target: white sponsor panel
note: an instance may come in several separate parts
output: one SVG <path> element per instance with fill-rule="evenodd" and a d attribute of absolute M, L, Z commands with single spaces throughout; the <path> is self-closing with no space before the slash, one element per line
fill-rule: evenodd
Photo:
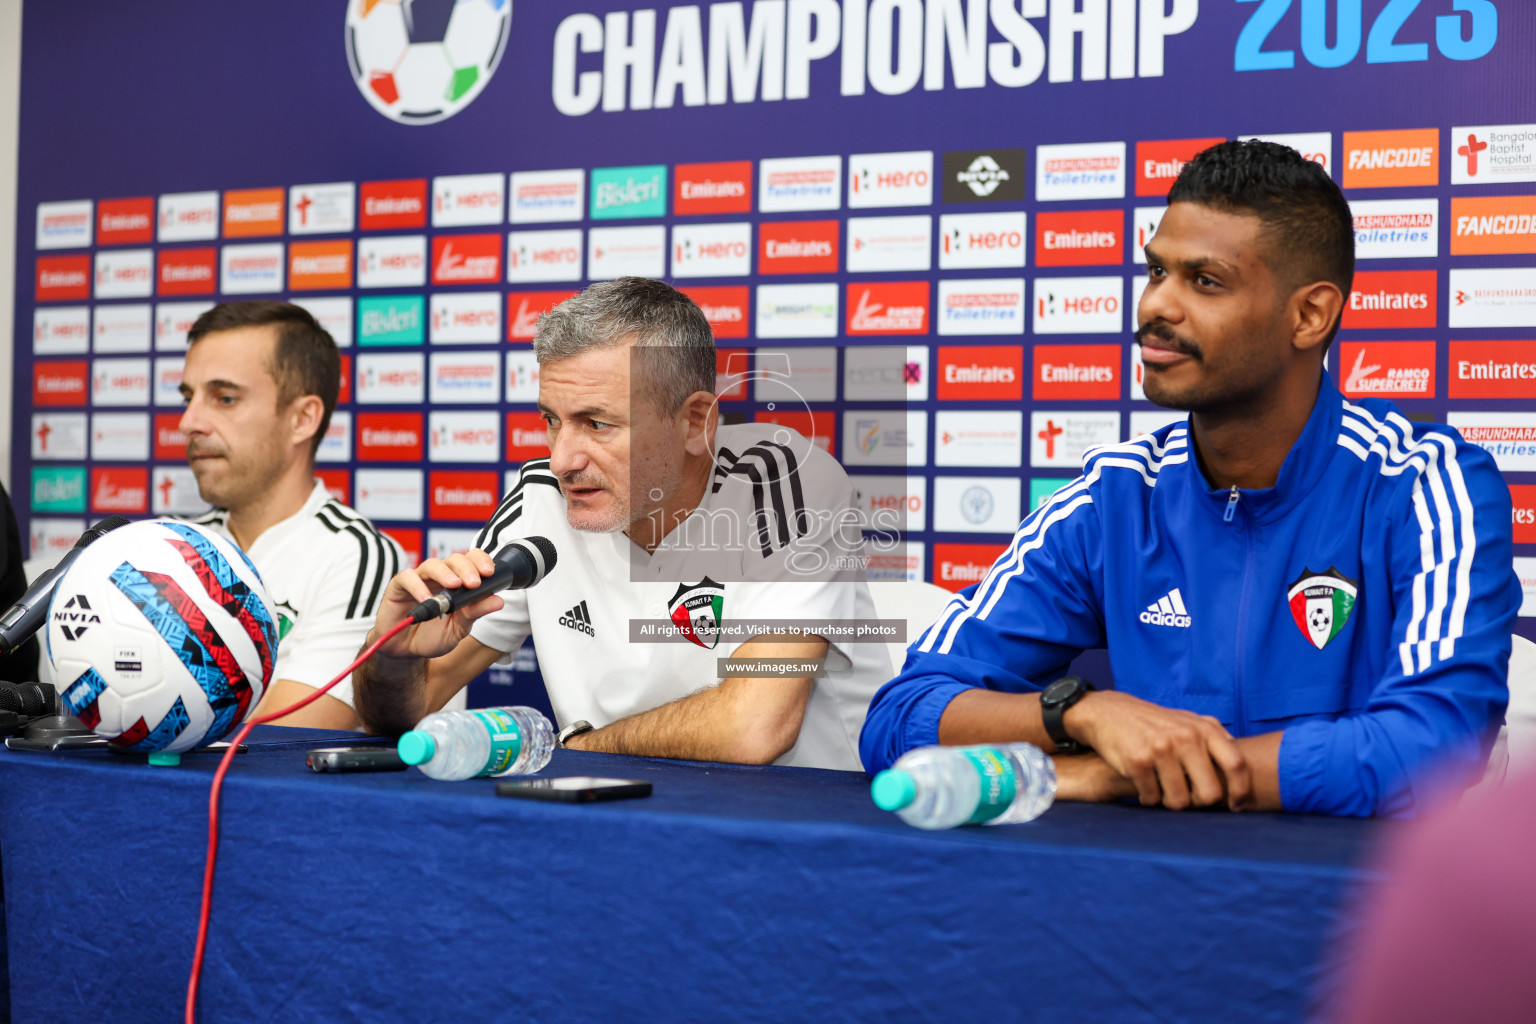
<path fill-rule="evenodd" d="M 355 184 L 351 182 L 291 186 L 288 195 L 288 231 L 290 235 L 345 233 L 353 231 L 355 222 L 356 192 Z"/>
<path fill-rule="evenodd" d="M 1536 123 L 1455 127 L 1451 131 L 1449 151 L 1446 156 L 1452 168 L 1451 181 L 1453 185 L 1522 183 L 1536 181 Z"/>
<path fill-rule="evenodd" d="M 505 359 L 505 400 L 510 403 L 535 403 L 538 399 L 539 367 L 533 352 L 527 350 L 507 353 Z"/>
<path fill-rule="evenodd" d="M 744 276 L 749 274 L 753 251 L 752 224 L 744 222 L 711 224 L 679 224 L 672 229 L 671 257 L 672 276 L 679 278 L 702 278 Z M 605 229 L 593 229 L 595 233 Z"/>
<path fill-rule="evenodd" d="M 1130 437 L 1134 437 L 1153 432 L 1169 424 L 1186 422 L 1189 415 L 1188 411 L 1178 410 L 1158 409 L 1133 411 L 1130 413 L 1129 428 Z"/>
<path fill-rule="evenodd" d="M 928 414 L 923 411 L 892 410 L 872 411 L 852 411 L 844 410 L 842 422 L 843 465 L 848 466 L 923 466 L 927 464 L 927 436 Z"/>
<path fill-rule="evenodd" d="M 927 399 L 929 350 L 927 346 L 873 345 L 869 346 L 849 346 L 844 349 L 843 396 L 848 401 L 921 401 Z"/>
<path fill-rule="evenodd" d="M 1446 423 L 1459 431 L 1465 440 L 1482 448 L 1492 455 L 1499 469 L 1508 472 L 1525 472 L 1536 471 L 1536 413 L 1502 412 L 1449 412 Z"/>
<path fill-rule="evenodd" d="M 887 217 L 855 217 L 847 219 L 846 268 L 848 272 L 875 272 L 916 270 L 925 271 L 930 269 L 932 260 L 932 217 L 928 215 Z"/>
<path fill-rule="evenodd" d="M 354 507 L 361 514 L 371 519 L 391 521 L 420 521 L 423 517 L 423 472 L 419 470 L 385 469 L 357 469 L 354 479 Z"/>
<path fill-rule="evenodd" d="M 154 358 L 154 375 L 153 404 L 157 407 L 179 407 L 185 403 L 179 389 L 184 377 L 184 356 L 163 356 Z"/>
<path fill-rule="evenodd" d="M 406 235 L 405 236 L 363 237 L 358 240 L 357 273 L 358 288 L 417 287 L 425 285 L 427 273 L 426 235 Z"/>
<path fill-rule="evenodd" d="M 819 284 L 758 285 L 756 297 L 756 336 L 760 338 L 829 338 L 838 336 L 838 286 L 834 283 Z"/>
<path fill-rule="evenodd" d="M 442 559 L 454 554 L 466 552 L 472 548 L 479 531 L 475 528 L 456 528 L 432 527 L 427 530 L 426 538 L 427 550 L 424 557 Z"/>
<path fill-rule="evenodd" d="M 429 413 L 429 460 L 435 462 L 472 463 L 496 463 L 500 461 L 501 449 L 500 413 L 493 411 L 457 412 L 434 412 Z"/>
<path fill-rule="evenodd" d="M 1131 247 L 1134 264 L 1147 264 L 1145 246 L 1153 240 L 1163 216 L 1167 210 L 1166 205 L 1156 207 L 1138 207 L 1133 210 Z"/>
<path fill-rule="evenodd" d="M 162 352 L 180 352 L 186 350 L 188 342 L 187 337 L 197 318 L 212 307 L 212 303 L 205 301 L 158 303 L 155 308 L 155 350 Z"/>
<path fill-rule="evenodd" d="M 1091 411 L 1033 411 L 1031 415 L 1031 452 L 1030 465 L 1036 467 L 1062 467 L 1079 469 L 1083 458 L 1089 449 L 1100 445 L 1115 444 L 1121 440 L 1121 414 L 1117 412 Z"/>
<path fill-rule="evenodd" d="M 91 245 L 94 235 L 94 203 L 90 200 L 39 203 L 37 207 L 36 238 L 36 248 L 40 250 L 87 247 Z"/>
<path fill-rule="evenodd" d="M 940 216 L 939 269 L 974 269 L 1021 268 L 1026 265 L 1026 240 L 1027 216 L 1023 211 L 998 213 L 948 214 Z"/>
<path fill-rule="evenodd" d="M 99 354 L 145 352 L 150 351 L 154 317 L 150 304 L 128 304 L 102 305 L 94 306 L 91 336 L 93 350 Z"/>
<path fill-rule="evenodd" d="M 338 409 L 333 412 L 324 437 L 316 453 L 316 461 L 322 463 L 343 463 L 351 461 L 352 451 L 352 415 L 350 411 Z"/>
<path fill-rule="evenodd" d="M 926 544 L 919 541 L 904 541 L 892 544 L 883 542 L 876 538 L 870 540 L 866 547 L 866 579 L 870 582 L 909 582 L 922 581 L 925 577 Z M 908 643 L 917 641 L 918 635 L 908 633 Z"/>
<path fill-rule="evenodd" d="M 92 366 L 92 406 L 148 406 L 150 399 L 151 375 L 150 359 L 146 358 L 94 359 Z"/>
<path fill-rule="evenodd" d="M 152 294 L 155 277 L 153 253 L 150 249 L 101 250 L 94 256 L 94 296 L 99 299 L 147 297 Z"/>
<path fill-rule="evenodd" d="M 895 531 L 912 532 L 926 530 L 926 498 L 927 482 L 925 477 L 908 475 L 889 475 L 873 476 L 851 475 L 850 479 L 854 490 L 854 501 L 864 520 L 864 529 L 885 532 Z"/>
<path fill-rule="evenodd" d="M 221 263 L 220 290 L 223 294 L 266 294 L 279 292 L 283 289 L 285 276 L 284 257 L 284 243 L 269 243 L 223 245 L 220 256 Z"/>
<path fill-rule="evenodd" d="M 87 413 L 33 413 L 31 420 L 31 455 L 34 460 L 80 460 L 86 457 L 88 438 Z"/>
<path fill-rule="evenodd" d="M 69 552 L 85 529 L 85 522 L 81 519 L 55 518 L 33 518 L 29 525 L 29 540 L 28 557 L 32 559 L 49 558 L 56 561 Z"/>
<path fill-rule="evenodd" d="M 291 300 L 311 313 L 317 321 L 332 337 L 338 348 L 350 348 L 353 342 L 353 300 L 349 297 L 305 297 Z"/>
<path fill-rule="evenodd" d="M 217 239 L 220 226 L 219 191 L 205 191 L 161 195 L 157 204 L 157 239 L 161 242 L 173 242 Z"/>
<path fill-rule="evenodd" d="M 1022 464 L 1022 413 L 1018 411 L 939 411 L 935 418 L 935 466 L 1018 467 Z"/>
<path fill-rule="evenodd" d="M 1291 147 L 1308 159 L 1319 164 L 1332 178 L 1334 171 L 1332 159 L 1332 132 L 1311 132 L 1239 136 L 1239 141 L 1259 140 L 1271 142 Z"/>
<path fill-rule="evenodd" d="M 1036 199 L 1040 201 L 1123 198 L 1126 191 L 1126 147 L 1124 141 L 1057 145 L 1043 145 L 1036 148 Z"/>
<path fill-rule="evenodd" d="M 1522 587 L 1522 601 L 1517 614 L 1521 617 L 1536 617 L 1536 557 L 1517 556 L 1512 559 L 1513 567 Z"/>
<path fill-rule="evenodd" d="M 1124 328 L 1123 303 L 1124 279 L 1118 276 L 1102 277 L 1037 278 L 1034 283 L 1032 330 L 1037 334 L 1119 334 Z"/>
<path fill-rule="evenodd" d="M 91 309 L 87 306 L 52 307 L 39 306 L 34 309 L 34 320 L 32 342 L 32 350 L 35 355 L 79 354 L 89 351 L 91 336 Z M 113 307 L 96 307 L 100 309 Z"/>
<path fill-rule="evenodd" d="M 934 480 L 934 529 L 941 532 L 966 532 L 1011 534 L 1020 524 L 1021 482 L 1017 478 L 995 477 L 941 477 Z"/>
<path fill-rule="evenodd" d="M 583 257 L 583 233 L 580 228 L 542 231 L 513 231 L 508 235 L 507 278 L 512 283 L 528 283 L 578 280 L 582 277 Z"/>
<path fill-rule="evenodd" d="M 937 333 L 941 335 L 1022 335 L 1024 331 L 1024 313 L 1025 287 L 1023 278 L 940 280 L 938 286 Z"/>
<path fill-rule="evenodd" d="M 1132 343 L 1127 345 L 1128 353 L 1128 362 L 1127 379 L 1129 383 L 1129 396 L 1132 401 L 1145 401 L 1146 397 L 1144 388 L 1145 374 L 1145 369 L 1141 354 L 1141 348 L 1139 344 Z"/>
<path fill-rule="evenodd" d="M 829 346 L 784 349 L 759 348 L 757 352 L 754 400 L 761 403 L 831 402 L 837 399 L 837 349 Z"/>
<path fill-rule="evenodd" d="M 1451 328 L 1485 327 L 1536 327 L 1536 267 L 1480 269 L 1452 268 L 1449 273 L 1448 304 L 1449 308 L 1448 323 Z"/>
<path fill-rule="evenodd" d="M 841 207 L 842 157 L 834 156 L 763 159 L 759 163 L 759 182 L 758 203 L 760 212 L 779 212 L 835 210 Z"/>
<path fill-rule="evenodd" d="M 1355 236 L 1355 254 L 1357 259 L 1430 258 L 1439 256 L 1439 203 L 1437 199 L 1376 200 L 1355 200 L 1350 202 Z"/>
<path fill-rule="evenodd" d="M 420 353 L 360 353 L 356 358 L 356 378 L 355 399 L 358 404 L 416 404 L 425 400 L 425 381 L 424 356 Z"/>
<path fill-rule="evenodd" d="M 432 215 L 431 222 L 434 227 L 452 227 L 476 225 L 500 225 L 504 220 L 506 178 L 499 173 L 441 176 L 433 178 Z"/>
<path fill-rule="evenodd" d="M 585 169 L 514 172 L 509 177 L 509 219 L 512 224 L 575 221 L 582 220 L 585 189 Z"/>
<path fill-rule="evenodd" d="M 594 227 L 588 231 L 587 262 L 587 277 L 593 281 L 614 279 L 626 276 L 657 278 L 662 277 L 666 268 L 667 234 L 665 226 L 659 225 L 622 227 Z"/>
<path fill-rule="evenodd" d="M 433 353 L 430 357 L 429 402 L 433 404 L 496 404 L 501 392 L 501 379 L 500 352 L 461 352 Z"/>
<path fill-rule="evenodd" d="M 429 299 L 430 342 L 434 344 L 466 344 L 499 342 L 501 338 L 501 313 L 503 298 L 499 292 L 474 292 L 452 293 L 434 292 Z"/>
<path fill-rule="evenodd" d="M 129 461 L 144 462 L 150 458 L 150 419 L 148 413 L 95 413 L 91 419 L 91 459 L 98 461 Z"/>
<path fill-rule="evenodd" d="M 156 515 L 192 515 L 207 511 L 210 506 L 201 496 L 195 477 L 191 469 L 185 466 L 157 466 L 152 469 L 151 484 L 151 510 Z"/>
<path fill-rule="evenodd" d="M 902 152 L 850 155 L 848 171 L 848 205 L 849 209 L 932 205 L 933 191 L 933 155 L 931 151 Z"/>

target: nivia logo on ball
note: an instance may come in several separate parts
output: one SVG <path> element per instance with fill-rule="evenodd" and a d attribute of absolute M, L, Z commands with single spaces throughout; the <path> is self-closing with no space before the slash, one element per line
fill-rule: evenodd
<path fill-rule="evenodd" d="M 456 115 L 479 95 L 494 73 L 505 50 L 511 19 L 512 0 L 347 0 L 344 41 L 351 73 L 362 95 L 375 110 L 394 121 L 409 125 L 427 125 Z"/>

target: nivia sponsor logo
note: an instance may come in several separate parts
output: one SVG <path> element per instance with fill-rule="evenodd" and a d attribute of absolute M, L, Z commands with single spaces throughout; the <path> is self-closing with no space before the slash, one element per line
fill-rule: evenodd
<path fill-rule="evenodd" d="M 281 188 L 262 188 L 224 192 L 223 233 L 226 238 L 269 236 L 282 234 L 286 201 L 285 191 Z"/>
<path fill-rule="evenodd" d="M 91 458 L 96 461 L 115 461 L 144 462 L 150 458 L 150 422 L 148 413 L 96 413 L 91 418 Z"/>
<path fill-rule="evenodd" d="M 419 353 L 379 354 L 358 354 L 357 361 L 356 401 L 361 404 L 419 404 L 425 400 L 425 375 L 423 355 Z"/>
<path fill-rule="evenodd" d="M 931 151 L 903 152 L 871 154 L 854 154 L 849 157 L 849 178 L 848 207 L 853 208 L 924 206 L 932 204 L 933 160 Z"/>
<path fill-rule="evenodd" d="M 1447 413 L 1447 423 L 1459 431 L 1464 440 L 1484 449 L 1493 457 L 1498 468 L 1507 472 L 1525 472 L 1536 471 L 1536 413 L 1498 412 L 1453 412 Z"/>
<path fill-rule="evenodd" d="M 514 231 L 509 234 L 507 265 L 509 283 L 519 283 L 578 280 L 582 277 L 583 257 L 583 233 L 581 229 L 559 229 L 540 231 Z"/>
<path fill-rule="evenodd" d="M 1453 268 L 1449 274 L 1449 326 L 1453 328 L 1472 327 L 1536 327 L 1536 267 L 1469 269 Z"/>
<path fill-rule="evenodd" d="M 494 352 L 471 352 L 433 353 L 430 358 L 429 402 L 433 404 L 496 404 L 502 390 L 500 353 Z"/>
<path fill-rule="evenodd" d="M 427 183 L 425 179 L 404 179 L 387 181 L 363 182 L 360 192 L 360 228 L 365 231 L 425 228 L 427 211 Z"/>
<path fill-rule="evenodd" d="M 759 273 L 765 275 L 823 273 L 834 273 L 839 269 L 840 222 L 836 220 L 768 222 L 759 225 Z"/>
<path fill-rule="evenodd" d="M 42 302 L 91 298 L 92 260 L 89 255 L 71 255 L 67 256 L 41 256 L 36 259 L 35 301 Z"/>
<path fill-rule="evenodd" d="M 356 511 L 373 520 L 416 522 L 421 520 L 423 509 L 423 472 L 418 469 L 358 469 L 355 475 Z"/>
<path fill-rule="evenodd" d="M 1036 219 L 1036 264 L 1040 266 L 1073 266 L 1124 263 L 1124 213 L 1118 210 L 1097 210 L 1066 212 L 1041 212 Z"/>
<path fill-rule="evenodd" d="M 1396 341 L 1392 342 L 1341 342 L 1339 350 L 1338 376 L 1341 381 L 1341 390 L 1349 397 L 1429 398 L 1435 397 L 1436 342 L 1431 341 Z"/>
<path fill-rule="evenodd" d="M 292 235 L 344 233 L 353 231 L 355 221 L 356 189 L 353 182 L 291 186 L 288 195 L 288 232 Z"/>
<path fill-rule="evenodd" d="M 675 167 L 673 210 L 676 215 L 730 213 L 746 213 L 752 210 L 752 188 L 753 166 L 751 161 L 681 164 Z"/>
<path fill-rule="evenodd" d="M 530 291 L 510 292 L 507 296 L 507 337 L 509 341 L 530 341 L 534 338 L 539 317 L 575 295 L 575 291 L 557 290 L 553 291 Z"/>
<path fill-rule="evenodd" d="M 1048 345 L 1038 344 L 1033 347 L 1033 375 L 1032 398 L 1036 400 L 1115 400 L 1121 397 L 1119 370 L 1121 345 Z"/>
<path fill-rule="evenodd" d="M 181 352 L 187 349 L 187 336 L 198 317 L 212 307 L 206 302 L 176 302 L 172 303 L 158 303 L 155 308 L 155 350 L 162 352 Z"/>
<path fill-rule="evenodd" d="M 1439 130 L 1434 128 L 1409 130 L 1345 132 L 1343 136 L 1343 188 L 1434 186 L 1439 183 Z"/>
<path fill-rule="evenodd" d="M 157 207 L 157 229 L 159 242 L 210 240 L 218 236 L 220 222 L 219 215 L 220 194 L 216 191 L 159 195 Z"/>
<path fill-rule="evenodd" d="M 149 358 L 95 359 L 92 366 L 92 405 L 97 406 L 148 406 L 150 402 L 151 370 Z"/>
<path fill-rule="evenodd" d="M 1084 333 L 1120 333 L 1123 329 L 1123 296 L 1124 280 L 1119 277 L 1083 277 L 1079 278 L 1036 278 L 1034 286 L 1033 331 L 1038 334 Z"/>
<path fill-rule="evenodd" d="M 499 416 L 493 411 L 473 412 L 432 412 L 429 416 L 428 432 L 429 440 L 429 458 L 435 462 L 495 463 L 500 461 L 501 447 Z"/>
<path fill-rule="evenodd" d="M 745 338 L 748 334 L 748 323 L 749 290 L 745 285 L 733 286 L 701 287 L 697 286 L 687 287 L 680 289 L 700 307 L 717 338 Z M 835 329 L 835 307 L 832 314 Z M 833 293 L 835 303 L 835 286 Z"/>
<path fill-rule="evenodd" d="M 1521 254 L 1536 253 L 1536 196 L 1465 196 L 1452 198 L 1452 222 L 1451 251 L 1452 255 Z"/>
<path fill-rule="evenodd" d="M 221 252 L 221 292 L 225 294 L 265 294 L 281 292 L 284 282 L 284 243 L 259 243 L 253 244 L 223 246 Z"/>
<path fill-rule="evenodd" d="M 1036 200 L 1043 201 L 1109 198 L 1124 198 L 1126 182 L 1126 148 L 1123 142 L 1039 146 L 1036 150 Z"/>
<path fill-rule="evenodd" d="M 509 184 L 510 200 L 509 219 L 512 224 L 578 221 L 582 218 L 585 180 L 585 170 L 581 168 L 555 170 L 512 172 Z"/>
<path fill-rule="evenodd" d="M 842 161 L 840 156 L 806 157 L 766 159 L 759 162 L 759 208 L 761 212 L 786 212 L 840 209 L 841 204 Z"/>
<path fill-rule="evenodd" d="M 429 335 L 432 344 L 455 344 L 494 343 L 501 339 L 501 295 L 496 292 L 479 292 L 449 293 L 435 292 L 430 296 Z"/>
<path fill-rule="evenodd" d="M 436 176 L 432 184 L 432 226 L 437 227 L 448 227 L 501 224 L 504 220 L 506 179 L 500 173 Z"/>
<path fill-rule="evenodd" d="M 124 304 L 98 305 L 93 309 L 91 339 L 94 351 L 101 354 L 124 352 L 146 352 L 150 350 L 153 318 L 152 307 L 148 304 Z"/>
<path fill-rule="evenodd" d="M 1342 327 L 1347 329 L 1396 328 L 1420 328 L 1437 326 L 1437 283 L 1435 270 L 1420 271 L 1361 271 L 1356 273 L 1351 292 L 1342 316 Z"/>
<path fill-rule="evenodd" d="M 943 159 L 943 177 L 941 196 L 943 203 L 1022 202 L 1026 197 L 1026 151 L 1020 148 L 945 152 Z"/>
<path fill-rule="evenodd" d="M 419 345 L 425 340 L 422 295 L 363 296 L 358 302 L 358 342 L 360 346 Z"/>
<path fill-rule="evenodd" d="M 924 271 L 930 269 L 932 248 L 932 218 L 926 215 L 889 217 L 850 217 L 847 222 L 848 239 L 846 252 L 847 270 L 851 272 Z"/>
<path fill-rule="evenodd" d="M 1536 341 L 1451 341 L 1449 355 L 1448 398 L 1503 398 L 1526 399 L 1536 398 Z"/>
<path fill-rule="evenodd" d="M 1240 141 L 1259 140 L 1271 142 L 1290 147 L 1296 150 L 1306 159 L 1318 164 L 1332 177 L 1333 173 L 1332 152 L 1332 132 L 1312 132 L 1310 133 L 1288 133 L 1238 136 Z"/>
<path fill-rule="evenodd" d="M 957 477 L 939 476 L 934 480 L 934 530 L 941 532 L 974 533 L 1012 533 L 1020 523 L 1021 484 L 1017 479 L 993 477 Z"/>
<path fill-rule="evenodd" d="M 31 421 L 31 455 L 34 460 L 82 460 L 86 458 L 88 439 L 87 416 L 84 412 L 52 413 L 33 413 Z"/>
<path fill-rule="evenodd" d="M 1119 443 L 1121 436 L 1121 414 L 1117 412 L 1086 411 L 1035 411 L 1030 414 L 1031 448 L 1030 466 L 1079 468 L 1089 449 L 1102 445 Z"/>
<path fill-rule="evenodd" d="M 838 289 L 836 283 L 795 285 L 760 285 L 757 289 L 756 335 L 761 338 L 805 338 L 836 337 L 838 333 Z"/>
<path fill-rule="evenodd" d="M 1427 199 L 1356 201 L 1350 203 L 1353 221 L 1357 259 L 1410 258 L 1438 257 L 1438 199 Z"/>
<path fill-rule="evenodd" d="M 32 350 L 35 355 L 73 354 L 87 352 L 90 342 L 90 306 L 70 306 L 66 307 L 38 307 L 34 309 L 34 321 L 32 339 Z M 101 309 L 109 309 L 113 307 L 97 307 Z"/>
<path fill-rule="evenodd" d="M 100 201 L 97 207 L 96 223 L 98 244 L 105 245 L 149 243 L 155 241 L 155 201 L 152 196 Z"/>
<path fill-rule="evenodd" d="M 502 239 L 498 233 L 470 235 L 436 236 L 432 242 L 432 281 L 433 285 L 448 284 L 495 284 L 501 281 L 501 261 Z"/>
<path fill-rule="evenodd" d="M 661 225 L 630 227 L 593 227 L 588 233 L 587 262 L 587 277 L 593 281 L 614 279 L 626 276 L 661 278 L 665 272 L 667 251 L 667 228 Z"/>
<path fill-rule="evenodd" d="M 155 277 L 154 262 L 151 249 L 104 250 L 96 253 L 94 264 L 94 291 L 97 298 L 115 298 L 146 297 L 152 294 Z"/>
<path fill-rule="evenodd" d="M 1022 413 L 1018 411 L 978 412 L 945 410 L 937 413 L 935 419 L 935 466 L 1018 468 L 1022 460 Z"/>
<path fill-rule="evenodd" d="M 903 410 L 845 411 L 842 417 L 842 463 L 848 466 L 903 466 L 916 467 L 926 465 L 928 417 L 927 412 Z"/>
<path fill-rule="evenodd" d="M 38 203 L 37 208 L 36 235 L 36 248 L 40 250 L 87 247 L 91 245 L 93 232 L 93 203 L 90 199 L 73 201 Z"/>
<path fill-rule="evenodd" d="M 851 335 L 909 334 L 927 334 L 930 298 L 928 281 L 912 281 L 863 284 L 848 284 L 847 289 L 847 333 Z"/>
<path fill-rule="evenodd" d="M 1026 230 L 1026 214 L 1021 212 L 975 214 L 948 214 L 940 216 L 939 269 L 968 269 L 1023 268 L 1026 262 L 1025 234 Z"/>
<path fill-rule="evenodd" d="M 627 218 L 661 217 L 666 215 L 667 180 L 668 170 L 664 164 L 624 167 L 597 168 L 592 171 L 590 187 L 590 216 L 593 220 Z"/>
<path fill-rule="evenodd" d="M 1172 185 L 1189 161 L 1200 152 L 1226 140 L 1219 137 L 1194 139 L 1141 141 L 1136 144 L 1136 175 L 1135 196 L 1166 196 Z"/>
<path fill-rule="evenodd" d="M 854 490 L 854 503 L 864 514 L 868 529 L 882 530 L 921 531 L 926 529 L 926 479 L 921 476 L 891 475 L 854 475 L 849 478 Z"/>
<path fill-rule="evenodd" d="M 993 346 L 941 346 L 938 350 L 937 398 L 941 401 L 962 400 L 1019 401 L 1023 395 L 1023 348 L 1018 345 L 997 345 Z"/>
<path fill-rule="evenodd" d="M 1536 181 L 1536 124 L 1509 124 L 1454 127 L 1451 131 L 1449 158 L 1452 168 L 1452 185 L 1519 183 Z"/>
<path fill-rule="evenodd" d="M 91 474 L 90 508 L 92 512 L 106 513 L 144 514 L 149 510 L 149 473 L 146 467 L 94 467 Z"/>
<path fill-rule="evenodd" d="M 1016 335 L 1024 333 L 1024 309 L 1025 295 L 1023 277 L 973 280 L 940 280 L 938 294 L 938 334 L 943 335 Z"/>
<path fill-rule="evenodd" d="M 681 224 L 672 228 L 671 263 L 673 277 L 721 277 L 744 276 L 750 273 L 752 250 L 752 224 L 745 222 L 715 224 Z"/>
<path fill-rule="evenodd" d="M 216 277 L 217 251 L 212 247 L 200 247 L 191 249 L 161 249 L 157 254 L 157 267 L 156 272 L 157 292 L 162 295 L 209 294 L 215 291 L 217 282 Z"/>
<path fill-rule="evenodd" d="M 362 288 L 395 287 L 419 287 L 425 285 L 427 277 L 426 237 L 422 235 L 367 237 L 358 240 L 357 287 Z"/>
<path fill-rule="evenodd" d="M 84 467 L 33 467 L 31 479 L 31 505 L 34 511 L 49 513 L 82 513 L 86 511 L 86 477 Z"/>
<path fill-rule="evenodd" d="M 153 390 L 153 404 L 158 407 L 181 407 L 184 403 L 179 391 L 184 375 L 184 358 L 179 356 L 155 357 L 153 364 L 154 379 Z"/>

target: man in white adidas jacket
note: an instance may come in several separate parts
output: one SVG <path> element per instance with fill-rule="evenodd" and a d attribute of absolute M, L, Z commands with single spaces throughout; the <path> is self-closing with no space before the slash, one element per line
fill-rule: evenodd
<path fill-rule="evenodd" d="M 548 536 L 558 552 L 558 566 L 535 588 L 492 596 L 402 633 L 356 674 L 357 707 L 369 731 L 396 735 L 442 704 L 495 660 L 533 636 L 564 745 L 583 749 L 674 758 L 858 770 L 857 740 L 869 699 L 892 672 L 882 642 L 855 642 L 857 626 L 875 618 L 863 572 L 863 540 L 850 482 L 836 461 L 796 433 L 775 425 L 720 426 L 717 415 L 715 346 L 707 321 L 693 301 L 660 281 L 626 278 L 593 286 L 540 319 L 534 346 L 541 368 L 539 405 L 549 426 L 551 457 L 528 462 L 474 550 L 397 575 L 384 595 L 373 637 L 404 618 L 415 604 L 441 589 L 476 586 L 492 569 L 491 554 L 518 536 Z M 765 658 L 825 663 L 823 671 L 750 664 Z"/>

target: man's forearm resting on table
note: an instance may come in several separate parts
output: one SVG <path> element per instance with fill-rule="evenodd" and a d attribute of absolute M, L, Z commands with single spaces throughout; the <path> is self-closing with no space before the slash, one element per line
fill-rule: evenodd
<path fill-rule="evenodd" d="M 393 658 L 377 653 L 353 673 L 354 704 L 365 730 L 372 734 L 389 736 L 398 735 L 414 727 L 423 715 L 428 665 L 427 658 Z M 365 642 L 365 647 L 375 640 L 371 632 Z"/>

